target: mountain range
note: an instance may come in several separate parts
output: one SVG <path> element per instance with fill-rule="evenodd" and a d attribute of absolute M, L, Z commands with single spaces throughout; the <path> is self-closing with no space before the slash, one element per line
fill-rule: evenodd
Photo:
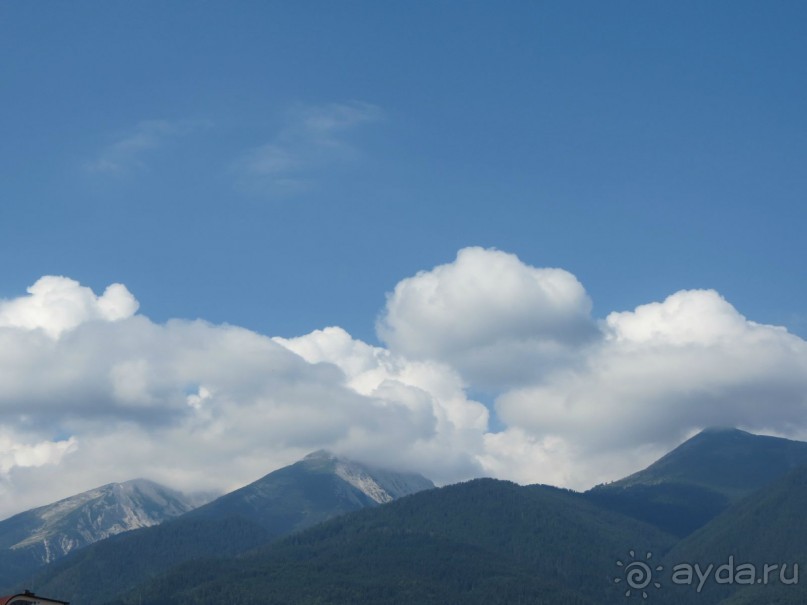
<path fill-rule="evenodd" d="M 30 586 L 39 592 L 86 605 L 257 603 L 319 604 L 478 603 L 624 604 L 629 599 L 670 604 L 719 603 L 726 605 L 806 602 L 807 596 L 799 584 L 773 581 L 751 586 L 717 582 L 713 574 L 697 592 L 692 584 L 672 582 L 672 571 L 683 562 L 712 565 L 712 571 L 730 559 L 738 564 L 791 563 L 807 563 L 807 524 L 801 518 L 807 503 L 807 443 L 755 435 L 735 429 L 708 429 L 698 434 L 645 469 L 616 482 L 581 493 L 541 485 L 523 486 L 487 478 L 435 489 L 426 478 L 377 469 L 321 451 L 220 498 L 154 526 L 129 531 L 95 542 L 41 568 Z M 641 586 L 630 583 L 627 571 L 644 563 L 652 581 Z"/>
<path fill-rule="evenodd" d="M 102 602 L 155 576 L 171 566 L 187 561 L 220 556 L 234 556 L 295 531 L 301 530 L 339 515 L 388 502 L 399 497 L 434 487 L 433 483 L 423 476 L 380 469 L 342 458 L 325 451 L 318 451 L 291 465 L 270 473 L 254 482 L 162 524 L 128 532 L 96 543 L 46 566 L 31 579 L 38 594 L 69 595 L 69 600 L 87 605 Z M 10 589 L 21 589 L 20 585 L 9 585 Z"/>

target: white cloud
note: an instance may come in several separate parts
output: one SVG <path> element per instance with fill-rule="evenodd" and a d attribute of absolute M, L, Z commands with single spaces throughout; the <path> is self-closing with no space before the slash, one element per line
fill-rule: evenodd
<path fill-rule="evenodd" d="M 597 335 L 596 325 L 590 316 L 591 302 L 583 287 L 573 275 L 561 269 L 534 268 L 523 263 L 515 256 L 501 251 L 475 247 L 460 250 L 455 261 L 402 280 L 388 297 L 385 310 L 377 325 L 379 336 L 392 350 L 411 358 L 439 360 L 456 367 L 469 384 L 484 388 L 502 388 L 532 380 L 559 363 L 567 363 L 571 355 Z"/>
<path fill-rule="evenodd" d="M 31 443 L 20 442 L 17 436 L 12 436 L 4 432 L 0 436 L 0 474 L 4 474 L 13 468 L 18 467 L 24 468 L 39 467 L 49 464 L 58 464 L 66 454 L 75 450 L 77 441 L 73 438 L 59 441 L 42 441 Z"/>
<path fill-rule="evenodd" d="M 660 302 L 640 306 L 632 311 L 611 314 L 597 325 L 590 316 L 590 301 L 581 284 L 565 270 L 529 267 L 512 254 L 470 247 L 460 251 L 455 261 L 402 280 L 390 295 L 378 325 L 379 335 L 392 351 L 409 359 L 436 360 L 455 368 L 468 386 L 497 389 L 496 412 L 504 430 L 484 433 L 484 447 L 475 454 L 488 473 L 525 482 L 551 482 L 581 488 L 637 470 L 700 429 L 712 425 L 734 425 L 761 432 L 793 436 L 807 436 L 807 343 L 784 329 L 750 322 L 714 291 L 681 291 Z"/>
<path fill-rule="evenodd" d="M 372 104 L 360 102 L 348 102 L 294 108 L 289 114 L 285 126 L 267 142 L 244 153 L 233 165 L 238 186 L 245 190 L 277 194 L 291 194 L 307 189 L 315 180 L 314 173 L 356 160 L 360 155 L 359 151 L 350 141 L 351 135 L 359 126 L 381 120 L 383 113 L 380 108 Z"/>
<path fill-rule="evenodd" d="M 0 327 L 15 327 L 30 330 L 41 329 L 51 337 L 56 338 L 63 332 L 90 320 L 114 321 L 132 316 L 138 308 L 138 303 L 123 284 L 111 284 L 101 296 L 96 296 L 90 288 L 84 287 L 74 280 L 59 276 L 44 276 L 27 290 L 29 295 L 8 301 L 0 300 Z"/>
<path fill-rule="evenodd" d="M 507 425 L 518 427 L 537 439 L 556 438 L 575 445 L 576 454 L 582 462 L 608 453 L 625 455 L 636 448 L 667 449 L 700 428 L 712 425 L 740 426 L 755 431 L 789 435 L 804 434 L 807 422 L 807 343 L 782 328 L 762 325 L 747 320 L 714 291 L 681 291 L 661 302 L 640 306 L 635 311 L 610 314 L 604 323 L 604 337 L 598 344 L 581 352 L 583 363 L 557 371 L 533 385 L 503 394 L 496 403 L 499 416 Z"/>
<path fill-rule="evenodd" d="M 426 428 L 431 432 L 431 440 L 422 439 L 426 434 L 416 436 L 418 448 L 394 448 L 384 446 L 385 435 L 382 431 L 373 440 L 344 443 L 338 448 L 346 453 L 373 460 L 381 460 L 390 465 L 400 464 L 403 460 L 409 468 L 430 468 L 430 476 L 437 481 L 448 481 L 478 473 L 482 469 L 472 454 L 481 444 L 481 436 L 488 426 L 489 414 L 484 405 L 469 399 L 464 391 L 461 379 L 449 366 L 434 362 L 412 361 L 379 347 L 375 347 L 354 339 L 341 328 L 331 327 L 292 339 L 274 338 L 312 364 L 326 363 L 335 365 L 344 373 L 347 387 L 360 394 L 388 404 L 402 404 L 415 413 L 427 414 L 434 424 Z"/>
<path fill-rule="evenodd" d="M 750 322 L 714 291 L 688 291 L 594 322 L 585 290 L 571 274 L 557 269 L 538 269 L 500 251 L 471 248 L 460 251 L 455 261 L 399 282 L 378 325 L 389 348 L 368 345 L 334 326 L 295 338 L 272 338 L 234 326 L 175 320 L 159 325 L 136 313 L 137 301 L 122 284 L 112 285 L 100 296 L 67 277 L 43 277 L 23 296 L 0 303 L 0 516 L 112 481 L 145 476 L 181 489 L 231 489 L 323 447 L 377 463 L 421 472 L 443 483 L 485 474 L 526 482 L 542 482 L 581 488 L 635 471 L 702 427 L 719 424 L 796 437 L 807 437 L 807 343 L 784 329 Z M 491 429 L 489 410 L 469 396 L 469 386 L 492 385 L 498 390 L 496 429 Z"/>
<path fill-rule="evenodd" d="M 487 409 L 467 399 L 454 373 L 401 359 L 353 339 L 341 329 L 329 329 L 287 341 L 270 338 L 238 327 L 176 320 L 159 325 L 134 312 L 137 304 L 124 287 L 111 287 L 100 297 L 70 279 L 46 277 L 38 281 L 31 295 L 3 302 L 5 322 L 0 334 L 0 422 L 7 434 L 26 435 L 23 441 L 0 440 L 0 486 L 11 496 L 0 501 L 0 516 L 110 481 L 145 476 L 185 489 L 232 489 L 322 447 L 407 469 L 433 467 L 433 477 L 446 479 L 477 474 L 481 468 L 461 445 L 480 435 L 487 423 Z"/>

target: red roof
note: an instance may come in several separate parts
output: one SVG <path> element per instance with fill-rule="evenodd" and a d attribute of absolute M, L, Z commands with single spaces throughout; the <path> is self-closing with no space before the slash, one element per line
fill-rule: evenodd
<path fill-rule="evenodd" d="M 0 597 L 0 605 L 69 605 L 69 602 L 42 597 L 36 595 L 29 591 L 25 591 L 25 592 L 9 596 Z"/>

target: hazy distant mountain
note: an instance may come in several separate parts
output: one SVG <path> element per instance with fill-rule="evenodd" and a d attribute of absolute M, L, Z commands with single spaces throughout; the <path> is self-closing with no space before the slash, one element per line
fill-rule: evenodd
<path fill-rule="evenodd" d="M 178 563 L 206 557 L 238 554 L 268 541 L 348 512 L 367 507 L 374 507 L 402 496 L 434 487 L 431 481 L 419 475 L 380 470 L 320 450 L 296 463 L 273 472 L 260 479 L 162 525 L 132 532 L 99 542 L 45 568 L 34 580 L 37 592 L 59 595 L 66 600 L 91 605 L 118 594 Z"/>
<path fill-rule="evenodd" d="M 135 529 L 153 526 L 192 510 L 196 502 L 192 498 L 148 480 L 140 479 L 121 483 L 113 483 L 34 509 L 18 514 L 0 522 L 0 581 L 4 584 L 11 581 L 19 574 L 56 560 L 71 552 L 108 537 Z"/>
<path fill-rule="evenodd" d="M 807 443 L 774 437 L 754 435 L 737 429 L 723 428 L 709 428 L 693 437 L 645 469 L 616 482 L 596 487 L 587 493 L 587 497 L 601 505 L 652 523 L 682 538 L 706 523 L 735 502 L 797 467 L 807 463 Z"/>
<path fill-rule="evenodd" d="M 662 553 L 674 542 L 673 537 L 636 520 L 598 508 L 578 493 L 546 486 L 521 486 L 505 481 L 482 479 L 420 493 L 387 505 L 345 515 L 238 558 L 186 564 L 138 589 L 116 603 L 163 605 L 186 602 L 201 605 L 220 603 L 335 604 L 391 605 L 404 603 L 482 605 L 526 603 L 536 605 L 624 603 L 626 597 L 614 587 L 615 560 L 626 557 L 631 548 Z"/>

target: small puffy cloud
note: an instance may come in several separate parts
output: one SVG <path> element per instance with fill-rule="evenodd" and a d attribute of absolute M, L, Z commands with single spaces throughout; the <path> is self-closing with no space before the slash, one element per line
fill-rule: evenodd
<path fill-rule="evenodd" d="M 7 327 L 21 328 L 27 330 L 41 329 L 51 337 L 56 338 L 63 332 L 90 320 L 114 321 L 130 317 L 137 311 L 138 303 L 129 291 L 121 284 L 111 284 L 101 296 L 96 296 L 90 288 L 84 287 L 74 280 L 59 276 L 46 276 L 41 278 L 27 290 L 29 295 L 10 300 L 0 300 L 0 328 Z"/>
<path fill-rule="evenodd" d="M 570 273 L 562 269 L 533 267 L 523 263 L 514 255 L 497 250 L 473 247 L 460 250 L 454 262 L 436 267 L 399 282 L 387 299 L 386 307 L 377 325 L 378 334 L 391 350 L 413 359 L 430 359 L 444 362 L 458 369 L 469 385 L 485 388 L 503 388 L 528 381 L 560 363 L 567 363 L 571 355 L 597 335 L 596 325 L 590 316 L 591 302 L 580 282 Z"/>
<path fill-rule="evenodd" d="M 233 165 L 238 186 L 245 190 L 277 194 L 290 194 L 302 191 L 310 187 L 314 180 L 313 173 L 355 160 L 360 156 L 360 152 L 350 141 L 352 133 L 360 126 L 379 121 L 383 116 L 381 109 L 374 105 L 362 102 L 347 102 L 298 107 L 289 113 L 285 125 L 268 141 L 244 153 Z"/>
<path fill-rule="evenodd" d="M 714 290 L 681 291 L 670 296 L 663 302 L 641 305 L 633 311 L 611 313 L 606 319 L 609 338 L 622 342 L 667 344 L 675 346 L 694 345 L 707 345 L 742 337 L 750 328 L 758 327 L 740 314 L 723 298 Z"/>
<path fill-rule="evenodd" d="M 39 467 L 49 464 L 58 464 L 66 454 L 76 450 L 77 443 L 75 438 L 58 441 L 40 441 L 32 443 L 21 442 L 18 435 L 10 435 L 3 429 L 0 433 L 0 476 L 7 473 L 13 468 L 18 467 L 24 468 Z"/>

